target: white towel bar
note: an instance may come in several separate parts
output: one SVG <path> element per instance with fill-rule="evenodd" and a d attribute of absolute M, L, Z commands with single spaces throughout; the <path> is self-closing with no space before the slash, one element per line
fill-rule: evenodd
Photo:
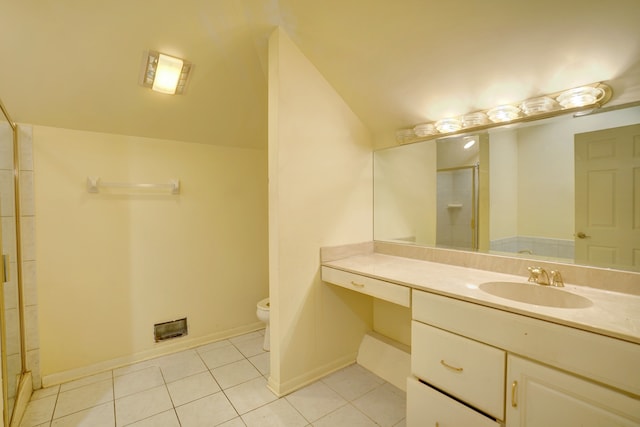
<path fill-rule="evenodd" d="M 108 188 L 121 188 L 140 189 L 163 190 L 169 190 L 171 194 L 175 195 L 180 194 L 180 181 L 176 179 L 169 180 L 169 183 L 131 183 L 109 182 L 102 182 L 99 177 L 87 177 L 87 191 L 91 193 L 98 193 L 101 187 Z"/>

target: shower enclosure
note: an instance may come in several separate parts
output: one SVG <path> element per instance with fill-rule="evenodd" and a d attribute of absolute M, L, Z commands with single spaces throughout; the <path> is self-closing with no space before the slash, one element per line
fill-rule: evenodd
<path fill-rule="evenodd" d="M 21 231 L 20 224 L 19 172 L 18 133 L 17 125 L 12 121 L 5 107 L 0 100 L 0 108 L 2 112 L 0 116 L 0 212 L 1 220 L 0 229 L 2 262 L 0 268 L 0 278 L 2 282 L 2 292 L 0 292 L 0 339 L 1 349 L 3 420 L 5 426 L 16 425 L 18 420 L 11 421 L 26 365 L 23 300 L 20 235 Z"/>

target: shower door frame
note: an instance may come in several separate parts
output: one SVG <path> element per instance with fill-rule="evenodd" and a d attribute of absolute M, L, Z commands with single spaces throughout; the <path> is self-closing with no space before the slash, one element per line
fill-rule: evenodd
<path fill-rule="evenodd" d="M 478 224 L 479 212 L 479 162 L 470 166 L 463 166 L 438 169 L 436 171 L 436 180 L 438 172 L 452 172 L 470 169 L 472 178 L 472 200 L 471 217 L 472 239 L 471 249 L 477 251 L 479 248 L 479 228 Z"/>
<path fill-rule="evenodd" d="M 0 314 L 2 323 L 1 340 L 2 376 L 3 406 L 3 417 L 4 425 L 8 427 L 15 413 L 15 402 L 17 402 L 24 373 L 26 372 L 26 352 L 24 302 L 22 286 L 23 280 L 21 236 L 20 207 L 20 187 L 19 183 L 20 161 L 18 138 L 18 125 L 12 119 L 4 105 L 0 99 L 0 109 L 12 130 L 14 202 L 14 207 L 16 246 L 16 269 L 17 305 L 19 324 L 20 358 L 20 369 L 17 380 L 14 407 L 9 418 L 8 395 L 8 380 L 6 342 L 6 326 L 4 312 L 4 275 L 1 279 L 2 285 L 2 291 L 0 297 Z M 1 261 L 6 267 L 4 254 L 0 254 L 2 259 Z"/>

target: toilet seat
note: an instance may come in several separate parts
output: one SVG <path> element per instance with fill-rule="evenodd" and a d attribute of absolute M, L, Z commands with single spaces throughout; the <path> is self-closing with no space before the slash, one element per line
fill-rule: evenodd
<path fill-rule="evenodd" d="M 270 302 L 268 297 L 262 300 L 257 303 L 257 308 L 263 310 L 267 310 L 267 312 L 270 308 Z"/>

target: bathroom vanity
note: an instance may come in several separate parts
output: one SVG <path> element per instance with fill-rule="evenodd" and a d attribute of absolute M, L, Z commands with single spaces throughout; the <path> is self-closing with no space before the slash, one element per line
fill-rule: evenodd
<path fill-rule="evenodd" d="M 640 426 L 640 296 L 570 285 L 557 289 L 527 283 L 527 277 L 510 275 L 376 253 L 366 253 L 322 263 L 322 277 L 324 281 L 406 306 L 411 306 L 411 375 L 407 380 L 407 426 L 450 426 Z"/>

